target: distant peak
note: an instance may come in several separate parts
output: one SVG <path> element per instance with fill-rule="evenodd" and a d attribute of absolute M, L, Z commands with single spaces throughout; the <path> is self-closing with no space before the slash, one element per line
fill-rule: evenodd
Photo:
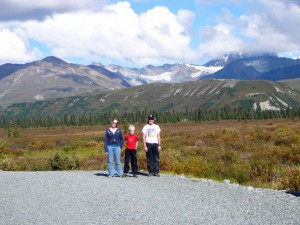
<path fill-rule="evenodd" d="M 235 52 L 227 54 L 226 54 L 221 57 L 211 60 L 205 64 L 203 65 L 206 66 L 225 66 L 231 62 L 242 58 L 259 58 L 274 57 L 278 57 L 276 53 L 257 53 L 248 53 L 238 52 L 234 53 Z"/>
<path fill-rule="evenodd" d="M 47 62 L 58 65 L 62 64 L 66 64 L 66 62 L 54 56 L 49 56 L 41 60 L 44 62 Z"/>
<path fill-rule="evenodd" d="M 95 62 L 94 61 L 91 65 L 90 63 L 90 66 L 96 66 L 105 68 L 105 66 L 103 64 Z"/>

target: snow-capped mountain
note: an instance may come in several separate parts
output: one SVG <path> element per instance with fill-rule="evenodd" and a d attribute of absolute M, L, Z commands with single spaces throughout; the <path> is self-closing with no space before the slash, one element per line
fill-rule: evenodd
<path fill-rule="evenodd" d="M 240 58 L 244 58 L 245 57 L 243 53 L 239 52 L 241 53 L 236 53 L 226 54 L 223 56 L 219 58 L 211 60 L 205 64 L 204 65 L 204 66 L 209 67 L 224 67 L 231 62 L 235 60 Z"/>
<path fill-rule="evenodd" d="M 299 59 L 295 60 L 295 59 L 280 57 L 274 54 L 266 53 L 266 54 L 246 56 L 248 57 L 244 56 L 231 61 L 225 65 L 222 69 L 203 78 L 208 79 L 208 78 L 223 79 L 228 79 L 251 80 L 259 79 L 266 80 L 278 80 L 289 79 L 300 78 L 300 70 L 299 72 L 300 61 Z"/>
<path fill-rule="evenodd" d="M 0 106 L 6 106 L 13 103 L 24 102 L 30 102 L 68 96 L 81 95 L 94 92 L 102 92 L 110 90 L 114 90 L 146 84 L 157 83 L 181 83 L 212 78 L 217 79 L 227 79 L 250 80 L 258 79 L 269 80 L 280 80 L 300 78 L 300 59 L 294 59 L 279 57 L 273 54 L 267 54 L 247 56 L 240 53 L 226 55 L 218 59 L 212 60 L 203 65 L 185 64 L 181 63 L 158 66 L 149 65 L 143 68 L 129 68 L 116 65 L 111 65 L 105 66 L 100 63 L 94 63 L 87 66 L 69 63 L 53 56 L 40 60 L 24 64 L 6 64 L 0 65 Z"/>
<path fill-rule="evenodd" d="M 144 68 L 139 69 L 137 68 L 131 68 L 123 67 L 115 65 L 109 65 L 105 68 L 113 72 L 118 74 L 129 83 L 133 86 L 149 83 L 159 83 L 157 82 L 166 83 L 179 83 L 188 81 L 197 80 L 202 77 L 214 73 L 224 67 L 220 66 L 202 66 L 190 64 L 165 64 L 161 66 L 155 66 L 149 65 Z"/>

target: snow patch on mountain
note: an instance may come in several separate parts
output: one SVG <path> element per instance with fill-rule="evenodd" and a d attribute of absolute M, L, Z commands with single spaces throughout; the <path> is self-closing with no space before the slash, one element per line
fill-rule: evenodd
<path fill-rule="evenodd" d="M 261 93 L 247 93 L 249 94 L 245 94 L 245 98 L 246 97 L 250 98 L 256 96 L 263 94 Z"/>
<path fill-rule="evenodd" d="M 150 83 L 157 82 L 170 82 L 172 79 L 172 72 L 165 72 L 161 74 L 148 76 L 142 75 L 140 76 Z"/>
<path fill-rule="evenodd" d="M 206 91 L 210 89 L 211 86 L 210 85 L 204 89 L 197 94 L 198 97 L 205 94 Z"/>
<path fill-rule="evenodd" d="M 34 99 L 39 101 L 40 100 L 45 100 L 44 96 L 39 94 L 37 95 L 36 96 L 35 94 Z"/>
<path fill-rule="evenodd" d="M 279 110 L 281 109 L 273 106 L 272 105 L 270 101 L 271 100 L 268 100 L 264 102 L 260 102 L 259 105 L 262 111 L 267 110 Z M 256 110 L 257 108 L 257 103 L 254 103 L 253 105 L 253 109 Z"/>
<path fill-rule="evenodd" d="M 289 107 L 289 105 L 277 97 L 276 98 L 280 103 L 286 107 Z"/>
<path fill-rule="evenodd" d="M 214 73 L 222 69 L 224 67 L 220 66 L 201 66 L 189 64 L 184 64 L 188 67 L 194 68 L 195 69 L 199 71 L 191 74 L 191 78 L 200 78 L 200 77 Z"/>
<path fill-rule="evenodd" d="M 277 92 L 284 93 L 282 90 L 275 86 L 276 93 Z"/>
<path fill-rule="evenodd" d="M 114 65 L 109 65 L 105 68 L 110 71 L 116 73 L 125 80 L 133 86 L 135 86 L 150 83 L 179 83 L 199 79 L 204 76 L 209 75 L 223 68 L 222 66 L 202 66 L 190 64 L 165 64 L 161 66 L 154 66 L 150 65 L 144 68 L 136 69 L 138 68 L 128 68 L 120 66 Z"/>
<path fill-rule="evenodd" d="M 173 95 L 175 96 L 176 95 L 180 94 L 182 90 L 183 89 L 177 89 L 174 93 Z"/>

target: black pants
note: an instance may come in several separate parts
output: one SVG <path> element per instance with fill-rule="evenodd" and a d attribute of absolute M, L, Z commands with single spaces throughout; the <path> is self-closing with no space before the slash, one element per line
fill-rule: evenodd
<path fill-rule="evenodd" d="M 137 156 L 137 152 L 136 150 L 132 150 L 126 149 L 125 152 L 125 158 L 124 169 L 124 173 L 128 173 L 129 171 L 129 161 L 131 161 L 131 166 L 132 172 L 133 174 L 137 174 L 138 173 Z"/>
<path fill-rule="evenodd" d="M 158 144 L 154 144 L 146 143 L 148 150 L 146 153 L 147 161 L 147 165 L 149 173 L 159 173 L 160 162 L 160 158 L 158 148 Z"/>

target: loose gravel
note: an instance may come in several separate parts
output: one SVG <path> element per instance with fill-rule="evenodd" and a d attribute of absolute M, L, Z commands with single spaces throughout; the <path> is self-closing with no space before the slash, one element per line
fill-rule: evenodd
<path fill-rule="evenodd" d="M 300 198 L 287 194 L 283 191 L 277 191 L 269 189 L 260 189 L 241 186 L 227 182 L 219 183 L 203 179 L 196 179 L 173 175 L 162 174 L 161 177 L 147 177 L 145 173 L 137 178 L 130 177 L 122 178 L 115 177 L 107 178 L 107 171 L 67 171 L 57 172 L 53 171 L 43 172 L 6 172 L 0 171 L 0 224 L 6 225 L 27 224 L 62 224 L 66 225 L 71 224 L 167 224 L 263 224 L 300 224 Z"/>

